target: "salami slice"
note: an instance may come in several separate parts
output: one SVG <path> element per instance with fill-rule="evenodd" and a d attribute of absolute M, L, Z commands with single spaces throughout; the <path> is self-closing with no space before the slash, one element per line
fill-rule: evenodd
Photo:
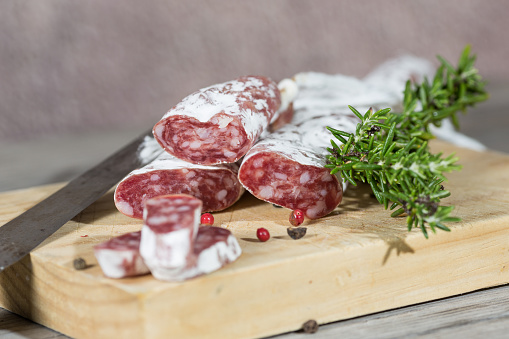
<path fill-rule="evenodd" d="M 144 211 L 144 224 L 141 231 L 140 253 L 146 264 L 154 276 L 158 279 L 157 272 L 162 270 L 170 274 L 177 274 L 194 259 L 193 245 L 197 234 L 200 219 L 202 204 L 200 200 L 188 195 L 171 195 L 161 196 L 147 200 Z"/>
<path fill-rule="evenodd" d="M 140 251 L 151 272 L 156 279 L 167 281 L 181 281 L 212 272 L 237 259 L 242 252 L 236 239 L 229 230 L 211 226 L 198 227 L 200 216 L 198 212 L 200 205 L 195 198 L 183 195 L 169 195 L 148 200 L 145 209 Z"/>
<path fill-rule="evenodd" d="M 236 239 L 229 230 L 218 227 L 210 226 L 203 226 L 198 228 L 197 236 L 193 245 L 193 256 L 188 260 L 186 265 L 179 268 L 172 268 L 165 266 L 155 266 L 151 267 L 151 272 L 156 279 L 167 281 L 182 281 L 208 274 L 215 271 L 236 260 L 241 255 L 241 249 Z"/>
<path fill-rule="evenodd" d="M 145 201 L 156 196 L 172 194 L 188 194 L 203 201 L 203 211 L 210 212 L 223 210 L 234 204 L 244 193 L 244 189 L 238 180 L 238 164 L 224 164 L 212 166 L 197 165 L 183 161 L 164 152 L 151 163 L 140 169 L 133 171 L 117 185 L 114 195 L 115 205 L 120 212 L 130 217 L 142 219 Z"/>
<path fill-rule="evenodd" d="M 112 278 L 121 278 L 146 274 L 149 273 L 149 269 L 145 264 L 140 254 L 139 248 L 141 237 L 141 231 L 129 233 L 111 239 L 94 247 L 94 253 L 105 276 Z"/>
<path fill-rule="evenodd" d="M 166 151 L 178 158 L 192 163 L 208 165 L 223 163 L 234 163 L 246 154 L 261 134 L 275 117 L 281 103 L 280 94 L 276 84 L 268 78 L 259 76 L 244 76 L 232 81 L 211 86 L 200 90 L 188 96 L 166 113 L 153 129 L 153 135 Z"/>
<path fill-rule="evenodd" d="M 195 258 L 194 265 L 189 266 L 179 276 L 166 276 L 166 280 L 184 280 L 196 277 L 213 272 L 236 260 L 242 253 L 240 246 L 237 240 L 229 230 L 220 227 L 208 226 L 203 226 L 199 228 L 194 245 L 194 252 Z"/>

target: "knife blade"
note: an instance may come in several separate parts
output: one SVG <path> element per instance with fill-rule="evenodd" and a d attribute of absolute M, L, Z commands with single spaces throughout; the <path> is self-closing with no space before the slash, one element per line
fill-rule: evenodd
<path fill-rule="evenodd" d="M 158 144 L 153 137 L 150 129 L 94 167 L 72 180 L 65 186 L 44 200 L 0 227 L 0 272 L 21 259 L 59 229 L 63 225 L 74 217 L 104 194 L 130 172 L 135 169 L 143 166 L 155 159 L 163 150 L 159 147 L 153 147 Z"/>

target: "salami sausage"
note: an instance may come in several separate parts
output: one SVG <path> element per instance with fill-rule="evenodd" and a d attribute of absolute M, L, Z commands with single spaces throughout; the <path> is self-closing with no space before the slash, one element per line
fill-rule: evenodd
<path fill-rule="evenodd" d="M 141 231 L 129 233 L 111 239 L 94 247 L 94 253 L 105 276 L 112 278 L 120 278 L 141 275 L 149 273 L 149 269 L 145 264 L 140 254 L 139 248 L 141 237 Z"/>
<path fill-rule="evenodd" d="M 223 163 L 234 163 L 246 154 L 261 134 L 275 117 L 281 103 L 280 94 L 276 84 L 268 78 L 259 76 L 244 76 L 232 81 L 211 86 L 200 90 L 188 96 L 167 112 L 159 122 L 155 124 L 153 131 L 154 137 L 167 152 L 178 158 L 192 163 L 208 165 Z"/>
<path fill-rule="evenodd" d="M 142 219 L 145 201 L 156 196 L 172 194 L 188 194 L 203 201 L 203 211 L 211 212 L 223 210 L 234 204 L 244 193 L 244 189 L 238 180 L 238 164 L 224 164 L 212 166 L 197 165 L 183 161 L 164 152 L 151 163 L 140 169 L 133 171 L 117 185 L 114 195 L 115 205 L 120 212 L 130 217 Z"/>
<path fill-rule="evenodd" d="M 198 227 L 200 216 L 199 210 L 200 206 L 199 200 L 185 195 L 167 195 L 148 200 L 145 208 L 140 251 L 151 272 L 156 279 L 167 281 L 181 281 L 212 272 L 237 259 L 242 252 L 236 239 L 229 230 L 211 226 Z"/>
<path fill-rule="evenodd" d="M 356 115 L 344 115 L 317 117 L 300 124 L 289 124 L 259 141 L 246 155 L 239 170 L 239 180 L 246 189 L 259 199 L 294 210 L 298 209 L 302 210 L 307 218 L 316 219 L 327 215 L 341 202 L 343 189 L 341 178 L 330 174 L 329 170 L 324 168 L 326 147 L 325 142 L 326 129 L 333 121 L 338 128 L 341 121 L 344 129 L 349 130 L 356 127 Z"/>

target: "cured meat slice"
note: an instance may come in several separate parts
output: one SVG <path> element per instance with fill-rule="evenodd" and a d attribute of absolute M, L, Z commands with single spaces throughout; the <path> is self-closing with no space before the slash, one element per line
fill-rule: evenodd
<path fill-rule="evenodd" d="M 181 281 L 193 278 L 213 272 L 236 260 L 240 256 L 242 252 L 237 240 L 229 230 L 223 228 L 211 226 L 201 226 L 198 230 L 197 236 L 194 243 L 194 257 L 188 261 L 187 265 L 178 270 L 160 266 L 151 268 L 152 273 L 157 279 L 167 281 Z"/>
<path fill-rule="evenodd" d="M 277 114 L 281 101 L 277 84 L 268 78 L 259 76 L 244 76 L 235 80 L 211 86 L 200 90 L 188 96 L 167 112 L 159 122 L 155 124 L 153 131 L 154 137 L 167 152 L 178 158 L 192 163 L 208 165 L 223 163 L 234 163 L 246 154 L 261 134 Z"/>
<path fill-rule="evenodd" d="M 183 195 L 167 195 L 148 200 L 145 208 L 140 253 L 149 267 L 151 272 L 156 279 L 168 281 L 181 281 L 212 272 L 237 259 L 242 252 L 236 239 L 229 230 L 211 226 L 198 227 L 200 216 L 199 209 L 200 205 L 199 200 Z"/>
<path fill-rule="evenodd" d="M 141 237 L 141 231 L 129 233 L 111 239 L 94 247 L 94 253 L 105 276 L 112 278 L 120 278 L 141 275 L 149 273 L 149 269 L 145 264 L 140 254 L 139 248 Z"/>
<path fill-rule="evenodd" d="M 298 125 L 292 124 L 285 126 L 261 140 L 250 150 L 244 159 L 239 171 L 239 180 L 246 189 L 259 199 L 294 210 L 301 209 L 307 218 L 316 219 L 327 215 L 341 202 L 343 189 L 340 176 L 331 175 L 329 170 L 324 168 L 326 147 L 323 143 L 328 143 L 326 127 L 333 123 L 337 126 L 341 124 L 345 130 L 354 129 L 357 123 L 355 115 L 344 114 L 335 116 L 316 117 Z"/>
<path fill-rule="evenodd" d="M 157 272 L 161 271 L 168 272 L 168 274 L 178 274 L 189 262 L 194 260 L 193 244 L 197 234 L 200 219 L 202 204 L 200 200 L 188 195 L 179 194 L 181 195 L 171 195 L 161 196 L 147 200 L 144 210 L 144 224 L 141 231 L 140 253 L 146 264 L 155 277 L 159 278 Z"/>
<path fill-rule="evenodd" d="M 188 194 L 203 201 L 203 211 L 210 212 L 223 210 L 231 206 L 243 195 L 244 189 L 238 180 L 238 164 L 224 164 L 212 166 L 197 165 L 183 161 L 164 152 L 151 163 L 140 169 L 133 171 L 117 185 L 114 195 L 115 205 L 120 212 L 130 217 L 142 219 L 144 205 L 147 200 L 156 196 L 172 194 Z"/>

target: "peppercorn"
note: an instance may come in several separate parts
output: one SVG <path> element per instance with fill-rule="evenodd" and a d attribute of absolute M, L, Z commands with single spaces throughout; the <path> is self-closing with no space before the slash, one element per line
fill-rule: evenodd
<path fill-rule="evenodd" d="M 318 330 L 319 325 L 318 324 L 315 320 L 311 319 L 304 323 L 302 329 L 304 333 L 316 333 Z"/>
<path fill-rule="evenodd" d="M 261 242 L 265 242 L 270 239 L 270 234 L 268 230 L 264 228 L 258 228 L 256 233 L 257 237 Z"/>
<path fill-rule="evenodd" d="M 201 217 L 201 224 L 206 225 L 213 225 L 214 223 L 214 218 L 212 214 L 208 213 L 204 213 Z"/>
<path fill-rule="evenodd" d="M 304 221 L 304 214 L 301 210 L 297 209 L 293 211 L 292 211 L 289 218 L 290 224 L 294 226 L 298 226 L 302 224 Z"/>
<path fill-rule="evenodd" d="M 293 239 L 296 240 L 301 238 L 305 236 L 307 229 L 306 227 L 288 227 L 287 230 L 288 235 Z"/>
<path fill-rule="evenodd" d="M 80 257 L 81 258 L 77 258 L 73 261 L 73 265 L 76 270 L 82 270 L 86 268 L 87 268 L 87 264 L 85 260 L 84 259 Z"/>

